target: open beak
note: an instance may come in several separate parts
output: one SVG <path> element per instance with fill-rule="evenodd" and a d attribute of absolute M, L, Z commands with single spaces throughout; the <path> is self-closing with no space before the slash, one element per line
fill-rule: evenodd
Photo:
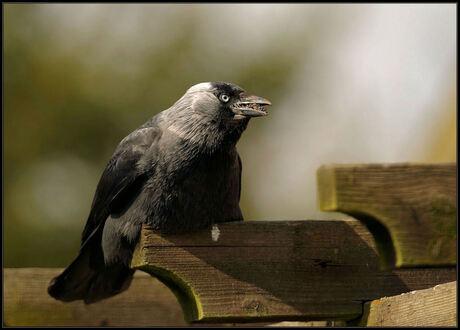
<path fill-rule="evenodd" d="M 244 93 L 239 96 L 239 101 L 235 103 L 231 106 L 233 111 L 235 115 L 234 118 L 237 119 L 242 119 L 248 117 L 256 117 L 265 116 L 269 113 L 263 107 L 271 105 L 270 101 L 264 98 L 253 95 L 248 94 Z"/>

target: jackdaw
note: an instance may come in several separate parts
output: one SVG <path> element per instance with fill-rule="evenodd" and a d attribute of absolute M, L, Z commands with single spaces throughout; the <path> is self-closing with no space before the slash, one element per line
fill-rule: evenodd
<path fill-rule="evenodd" d="M 86 303 L 92 303 L 115 295 L 129 288 L 134 271 L 129 268 L 134 248 L 138 241 L 142 224 L 149 224 L 161 234 L 184 233 L 194 229 L 206 227 L 213 223 L 244 220 L 239 205 L 241 186 L 241 161 L 236 149 L 236 144 L 251 118 L 268 115 L 264 107 L 272 104 L 267 99 L 249 94 L 234 84 L 222 82 L 207 82 L 192 86 L 174 105 L 153 117 L 121 141 L 103 172 L 97 187 L 88 219 L 83 231 L 79 255 L 61 274 L 52 280 L 48 288 L 49 294 L 56 299 L 67 302 L 82 299 Z"/>

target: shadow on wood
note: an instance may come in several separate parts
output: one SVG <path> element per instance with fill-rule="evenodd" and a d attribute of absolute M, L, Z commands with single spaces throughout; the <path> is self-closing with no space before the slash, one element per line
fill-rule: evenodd
<path fill-rule="evenodd" d="M 378 298 L 429 287 L 456 279 L 456 268 L 436 269 L 405 269 L 382 272 L 379 268 L 379 260 L 373 238 L 367 229 L 356 220 L 336 221 L 307 220 L 303 221 L 254 221 L 227 223 L 184 235 L 160 236 L 147 226 L 143 228 L 132 266 L 156 276 L 173 290 L 181 303 L 187 322 L 247 322 L 301 320 L 349 320 L 359 317 L 362 313 L 363 303 Z"/>

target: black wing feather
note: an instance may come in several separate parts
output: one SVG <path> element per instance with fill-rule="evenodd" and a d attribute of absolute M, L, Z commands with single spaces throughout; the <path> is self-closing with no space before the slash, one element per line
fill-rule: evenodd
<path fill-rule="evenodd" d="M 161 130 L 156 127 L 144 127 L 133 132 L 124 139 L 118 146 L 103 173 L 97 187 L 88 219 L 82 234 L 82 245 L 89 237 L 100 225 L 104 223 L 108 216 L 113 213 L 118 214 L 126 210 L 142 189 L 142 185 L 148 177 L 151 168 L 143 168 L 139 166 L 139 162 L 148 149 L 152 147 L 161 135 Z"/>
<path fill-rule="evenodd" d="M 126 137 L 118 146 L 114 154 L 105 169 L 98 184 L 92 205 L 89 217 L 82 235 L 82 244 L 78 257 L 63 272 L 52 280 L 48 288 L 49 295 L 62 301 L 70 301 L 82 299 L 87 303 L 95 302 L 112 296 L 125 290 L 130 284 L 134 271 L 124 264 L 105 265 L 101 242 L 104 227 L 107 217 L 114 212 L 122 212 L 126 210 L 139 193 L 155 161 L 152 157 L 156 154 L 151 152 L 157 145 L 156 141 L 161 135 L 161 131 L 156 127 L 149 127 L 143 126 Z M 149 157 L 150 162 L 143 162 L 143 157 Z"/>

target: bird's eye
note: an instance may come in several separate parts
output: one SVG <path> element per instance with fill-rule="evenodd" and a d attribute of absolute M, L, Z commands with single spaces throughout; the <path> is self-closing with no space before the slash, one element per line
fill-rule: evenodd
<path fill-rule="evenodd" d="M 224 94 L 223 93 L 220 97 L 220 99 L 224 102 L 228 102 L 230 98 L 228 95 Z"/>

